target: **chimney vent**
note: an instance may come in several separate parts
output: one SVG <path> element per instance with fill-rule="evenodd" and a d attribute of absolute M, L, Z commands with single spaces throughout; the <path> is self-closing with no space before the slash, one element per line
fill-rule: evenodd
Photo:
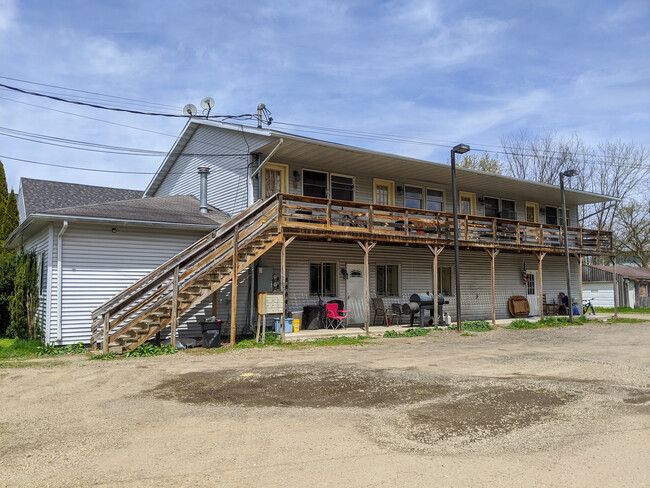
<path fill-rule="evenodd" d="M 208 213 L 207 202 L 207 178 L 210 171 L 209 167 L 198 167 L 198 173 L 200 176 L 200 213 Z"/>

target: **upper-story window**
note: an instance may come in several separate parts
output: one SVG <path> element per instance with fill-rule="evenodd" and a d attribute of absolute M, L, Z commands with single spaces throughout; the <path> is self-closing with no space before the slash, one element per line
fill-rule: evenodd
<path fill-rule="evenodd" d="M 330 178 L 331 184 L 331 195 L 332 199 L 350 201 L 354 201 L 354 178 L 347 176 L 335 174 L 331 174 Z"/>
<path fill-rule="evenodd" d="M 437 211 L 443 211 L 444 201 L 444 192 L 441 190 L 427 188 L 426 193 L 426 210 Z"/>
<path fill-rule="evenodd" d="M 499 204 L 499 199 L 491 197 L 484 197 L 484 212 L 486 217 L 500 217 Z"/>
<path fill-rule="evenodd" d="M 328 198 L 328 173 L 309 170 L 303 170 L 303 195 L 324 198 Z"/>
<path fill-rule="evenodd" d="M 501 218 L 515 220 L 517 219 L 515 201 L 511 200 L 503 199 L 501 201 Z"/>
<path fill-rule="evenodd" d="M 404 206 L 408 208 L 421 209 L 423 208 L 423 188 L 405 185 L 404 188 Z"/>
<path fill-rule="evenodd" d="M 267 163 L 262 169 L 262 198 L 264 199 L 268 198 L 277 193 L 283 192 L 287 193 L 288 183 L 288 166 L 283 164 L 271 163 Z"/>
<path fill-rule="evenodd" d="M 546 224 L 557 225 L 558 221 L 558 214 L 557 209 L 556 207 L 552 207 L 546 206 L 545 210 L 546 220 Z"/>
<path fill-rule="evenodd" d="M 516 219 L 516 211 L 515 202 L 512 200 L 502 199 L 491 197 L 484 197 L 484 212 L 486 217 L 496 217 L 514 220 Z"/>

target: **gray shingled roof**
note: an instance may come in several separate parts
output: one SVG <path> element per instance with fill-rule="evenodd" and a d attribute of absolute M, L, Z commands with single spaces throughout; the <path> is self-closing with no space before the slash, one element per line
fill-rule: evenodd
<path fill-rule="evenodd" d="M 226 214 L 213 207 L 208 206 L 208 213 L 204 214 L 200 213 L 199 201 L 192 196 L 178 195 L 161 197 L 141 198 L 89 205 L 75 206 L 46 210 L 37 214 L 65 217 L 76 217 L 107 220 L 126 220 L 146 222 L 158 222 L 179 224 L 202 225 L 217 227 L 228 221 L 230 217 Z"/>
<path fill-rule="evenodd" d="M 144 195 L 142 191 L 77 184 L 25 178 L 21 178 L 21 187 L 25 208 L 25 218 L 34 213 L 42 212 L 49 209 L 78 206 L 141 198 Z"/>

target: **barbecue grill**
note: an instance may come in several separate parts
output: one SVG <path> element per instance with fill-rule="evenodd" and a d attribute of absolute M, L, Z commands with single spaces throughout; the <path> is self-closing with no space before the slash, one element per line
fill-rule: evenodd
<path fill-rule="evenodd" d="M 435 306 L 433 294 L 427 293 L 417 293 L 410 296 L 410 302 L 403 305 L 402 308 L 403 314 L 410 314 L 410 326 L 413 326 L 415 317 L 419 312 L 420 318 L 420 326 L 425 327 L 425 311 L 429 309 L 429 316 L 428 325 L 434 325 L 433 314 L 434 306 Z M 443 315 L 443 304 L 449 304 L 449 300 L 445 300 L 443 293 L 439 293 L 437 298 L 438 308 L 438 316 L 437 325 L 447 325 L 444 320 Z"/>

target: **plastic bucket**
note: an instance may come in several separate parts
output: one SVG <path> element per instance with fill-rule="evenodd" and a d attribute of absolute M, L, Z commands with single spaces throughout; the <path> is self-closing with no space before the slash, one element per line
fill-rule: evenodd
<path fill-rule="evenodd" d="M 280 319 L 279 318 L 275 318 L 274 321 L 274 329 L 275 333 L 281 333 L 280 323 Z"/>
<path fill-rule="evenodd" d="M 294 319 L 292 318 L 285 318 L 285 333 L 292 333 L 293 331 L 294 323 Z"/>
<path fill-rule="evenodd" d="M 293 332 L 296 333 L 300 331 L 300 319 L 293 319 Z"/>

